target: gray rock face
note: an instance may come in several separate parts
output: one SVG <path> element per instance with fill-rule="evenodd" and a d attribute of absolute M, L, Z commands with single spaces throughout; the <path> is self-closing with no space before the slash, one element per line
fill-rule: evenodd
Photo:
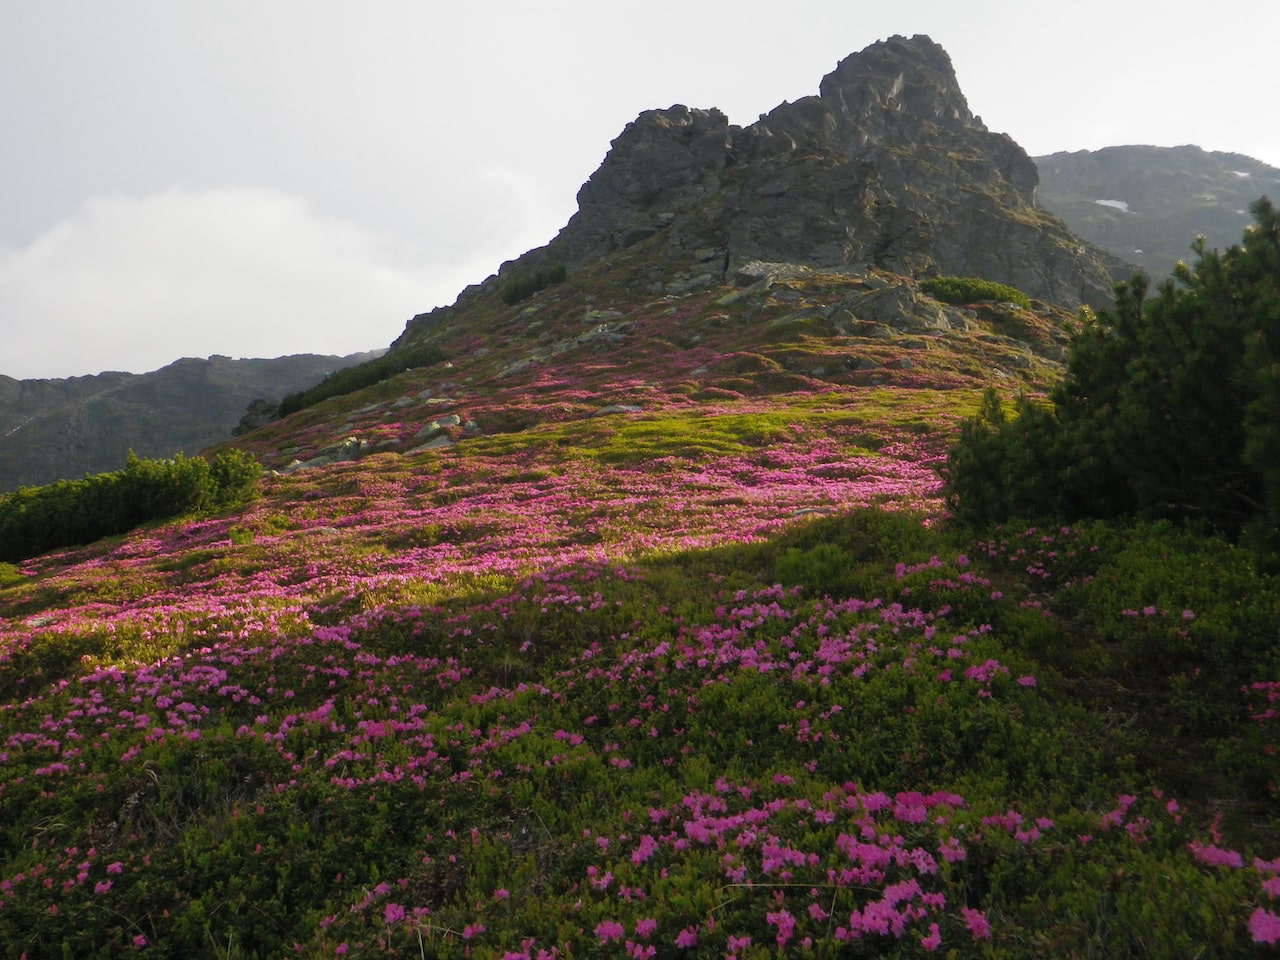
<path fill-rule="evenodd" d="M 579 209 L 566 229 L 574 263 L 589 261 L 652 236 L 673 223 L 677 212 L 714 195 L 720 188 L 720 175 L 732 143 L 727 117 L 718 110 L 693 110 L 679 104 L 665 110 L 652 110 L 641 114 L 613 142 L 603 164 L 578 192 Z"/>
<path fill-rule="evenodd" d="M 673 271 L 722 280 L 750 261 L 801 263 L 818 269 L 870 265 L 918 277 L 940 273 L 983 277 L 1013 285 L 1035 297 L 1065 306 L 1111 301 L 1110 257 L 1071 235 L 1059 221 L 1036 207 L 1037 167 L 1008 135 L 992 133 L 971 113 L 945 50 L 925 36 L 891 38 L 845 59 L 821 82 L 818 95 L 783 104 L 747 127 L 732 126 L 722 112 L 678 106 L 643 113 L 614 140 L 609 154 L 578 194 L 579 210 L 551 243 L 503 269 L 517 271 L 559 261 L 576 268 L 644 241 L 652 241 Z"/>

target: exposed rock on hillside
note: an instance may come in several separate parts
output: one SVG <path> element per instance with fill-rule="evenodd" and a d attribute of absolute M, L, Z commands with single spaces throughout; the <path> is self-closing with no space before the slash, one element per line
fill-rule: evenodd
<path fill-rule="evenodd" d="M 821 82 L 818 95 L 782 104 L 747 127 L 733 126 L 721 111 L 678 106 L 645 112 L 623 130 L 599 168 L 578 193 L 579 210 L 551 243 L 503 266 L 496 283 L 560 262 L 575 270 L 642 243 L 655 256 L 654 291 L 682 294 L 723 282 L 750 261 L 799 263 L 822 270 L 873 267 L 919 277 L 941 273 L 979 276 L 1013 285 L 1034 297 L 1063 306 L 1110 302 L 1113 257 L 1078 240 L 1058 220 L 1036 207 L 1037 170 L 1027 154 L 1007 135 L 992 133 L 971 113 L 945 50 L 925 36 L 891 38 L 845 59 Z M 412 323 L 420 327 L 437 318 L 427 314 Z"/>
<path fill-rule="evenodd" d="M 271 359 L 234 359 L 218 356 L 202 359 L 183 359 L 154 372 L 139 375 L 119 372 L 65 379 L 18 380 L 0 375 L 0 491 L 122 468 L 130 448 L 140 457 L 168 457 L 179 451 L 192 455 L 228 437 L 251 401 L 259 398 L 277 401 L 288 393 L 314 385 L 331 371 L 368 359 L 369 353 L 347 357 L 302 355 Z"/>
<path fill-rule="evenodd" d="M 1252 222 L 1247 206 L 1263 195 L 1280 200 L 1280 170 L 1237 153 L 1209 152 L 1195 146 L 1162 147 L 1133 145 L 1110 147 L 1095 151 L 1066 152 L 1035 158 L 1041 179 L 1040 202 L 1081 236 L 1144 269 L 1157 280 L 1169 275 L 1178 259 L 1190 261 L 1189 240 L 1203 234 L 1211 247 L 1223 249 L 1239 241 L 1243 229 Z"/>

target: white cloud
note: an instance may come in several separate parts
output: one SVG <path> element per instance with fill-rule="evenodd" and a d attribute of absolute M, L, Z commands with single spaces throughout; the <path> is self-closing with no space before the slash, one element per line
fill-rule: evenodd
<path fill-rule="evenodd" d="M 299 352 L 346 353 L 388 346 L 413 314 L 453 299 L 468 279 L 458 275 L 466 265 L 435 266 L 410 261 L 408 252 L 360 227 L 319 215 L 298 199 L 260 188 L 228 188 L 208 190 L 170 190 L 142 197 L 116 196 L 91 199 L 78 215 L 46 231 L 26 247 L 0 251 L 0 374 L 21 378 L 70 376 L 112 369 L 140 372 L 155 369 L 183 356 L 273 356 Z"/>

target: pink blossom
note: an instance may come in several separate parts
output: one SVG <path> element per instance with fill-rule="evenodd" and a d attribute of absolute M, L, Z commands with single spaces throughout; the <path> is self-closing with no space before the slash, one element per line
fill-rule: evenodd
<path fill-rule="evenodd" d="M 941 934 L 937 923 L 930 923 L 929 932 L 926 936 L 921 938 L 920 942 L 923 949 L 929 952 L 935 951 L 941 944 Z"/>
<path fill-rule="evenodd" d="M 1249 917 L 1249 931 L 1254 942 L 1270 945 L 1280 944 L 1280 917 L 1262 907 L 1257 907 Z"/>
<path fill-rule="evenodd" d="M 391 925 L 404 919 L 405 915 L 405 910 L 403 906 L 397 903 L 387 903 L 384 909 L 384 919 L 386 924 Z"/>
<path fill-rule="evenodd" d="M 961 913 L 973 939 L 990 939 L 991 935 L 990 925 L 982 912 L 978 910 L 967 908 L 961 908 Z"/>
<path fill-rule="evenodd" d="M 781 910 L 774 912 L 768 912 L 765 919 L 769 925 L 777 927 L 776 941 L 779 947 L 785 947 L 793 934 L 795 926 L 795 919 L 787 910 Z"/>
<path fill-rule="evenodd" d="M 1204 845 L 1197 841 L 1192 841 L 1188 846 L 1196 860 L 1201 863 L 1210 866 L 1238 868 L 1243 867 L 1243 862 L 1240 852 L 1222 849 L 1213 844 Z"/>
<path fill-rule="evenodd" d="M 637 848 L 631 855 L 631 862 L 638 865 L 646 861 L 658 851 L 658 842 L 650 835 L 646 834 L 641 837 L 638 843 Z"/>
<path fill-rule="evenodd" d="M 690 949 L 697 945 L 698 939 L 696 926 L 683 928 L 675 939 L 675 947 L 682 949 Z"/>
<path fill-rule="evenodd" d="M 621 923 L 614 921 L 603 921 L 595 927 L 595 933 L 601 944 L 605 944 L 615 940 L 619 940 L 623 938 L 625 930 Z"/>

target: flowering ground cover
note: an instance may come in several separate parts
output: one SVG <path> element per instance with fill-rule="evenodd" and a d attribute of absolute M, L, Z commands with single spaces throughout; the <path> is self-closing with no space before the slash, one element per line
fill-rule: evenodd
<path fill-rule="evenodd" d="M 1264 955 L 1280 941 L 1280 834 L 1275 813 L 1280 591 L 1227 547 L 1160 527 L 1016 530 L 976 541 L 945 523 L 937 468 L 959 418 L 973 409 L 1003 342 L 982 325 L 930 346 L 782 329 L 772 319 L 838 302 L 854 281 L 841 277 L 785 286 L 757 303 L 722 305 L 724 291 L 624 310 L 627 342 L 550 349 L 584 326 L 573 278 L 523 306 L 493 311 L 482 339 L 473 322 L 439 334 L 453 365 L 409 371 L 360 394 L 325 401 L 244 440 L 268 467 L 284 468 L 350 436 L 367 442 L 361 458 L 268 476 L 255 503 L 219 516 L 186 518 L 0 570 L 0 937 L 6 955 L 607 957 Z M 541 359 L 503 376 L 545 332 Z"/>

